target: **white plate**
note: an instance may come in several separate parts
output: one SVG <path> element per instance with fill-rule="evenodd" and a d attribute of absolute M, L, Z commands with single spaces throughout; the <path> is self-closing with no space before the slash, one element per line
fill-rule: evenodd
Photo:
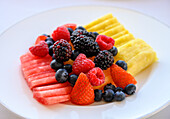
<path fill-rule="evenodd" d="M 0 52 L 1 54 L 1 60 L 0 64 L 1 70 L 0 96 L 0 100 L 2 104 L 15 113 L 21 116 L 28 118 L 71 118 L 75 119 L 79 118 L 83 119 L 106 118 L 112 119 L 113 118 L 137 118 L 146 116 L 150 115 L 168 105 L 170 97 L 169 92 L 170 88 L 169 83 L 170 72 L 169 74 L 170 61 L 170 57 L 168 51 L 170 51 L 170 46 L 169 48 L 170 40 L 170 29 L 166 26 L 156 20 L 152 18 L 136 12 L 130 10 L 105 6 L 81 6 L 75 7 L 60 8 L 42 13 L 31 17 L 24 20 L 15 25 L 9 29 L 0 36 L 1 42 Z M 58 104 L 51 106 L 45 106 L 40 104 L 32 98 L 32 93 L 29 89 L 25 81 L 20 69 L 20 64 L 19 57 L 23 54 L 27 52 L 29 47 L 34 43 L 37 36 L 43 33 L 51 33 L 58 26 L 67 23 L 75 23 L 83 25 L 88 23 L 106 14 L 107 13 L 113 13 L 124 26 L 137 38 L 141 38 L 145 40 L 149 44 L 150 44 L 157 53 L 159 59 L 157 63 L 155 63 L 137 76 L 136 78 L 138 82 L 136 94 L 127 98 L 121 102 L 105 103 L 101 102 L 88 106 L 79 106 L 67 104 Z"/>

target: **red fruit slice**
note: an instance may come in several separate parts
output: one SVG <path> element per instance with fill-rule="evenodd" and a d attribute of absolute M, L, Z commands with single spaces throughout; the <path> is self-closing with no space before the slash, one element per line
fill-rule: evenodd
<path fill-rule="evenodd" d="M 134 84 L 134 86 L 137 82 L 133 76 L 120 67 L 118 65 L 114 64 L 110 67 L 110 71 L 112 78 L 113 82 L 115 83 L 117 87 L 120 87 L 124 89 L 128 84 Z"/>
<path fill-rule="evenodd" d="M 95 65 L 93 61 L 89 59 L 87 59 L 85 55 L 81 53 L 81 54 L 78 55 L 73 64 L 72 67 L 73 72 L 77 75 L 79 75 L 81 72 L 86 73 L 91 69 L 95 67 Z"/>
<path fill-rule="evenodd" d="M 36 80 L 34 80 L 28 83 L 28 84 L 30 88 L 31 89 L 38 86 L 47 85 L 51 84 L 58 83 L 56 79 L 55 80 L 55 76 L 50 76 L 52 77 L 47 77 Z"/>
<path fill-rule="evenodd" d="M 49 70 L 53 71 L 53 69 L 51 69 L 50 65 L 45 65 L 47 66 L 43 66 L 37 67 L 33 69 L 26 71 L 23 72 L 25 77 L 28 77 L 30 75 L 41 72 L 45 71 L 49 71 Z"/>
<path fill-rule="evenodd" d="M 89 80 L 85 74 L 83 73 L 81 73 L 78 78 L 72 90 L 71 95 L 71 102 L 75 104 L 82 105 L 86 105 L 90 104 L 94 102 L 94 91 L 92 86 L 89 81 Z"/>
<path fill-rule="evenodd" d="M 33 96 L 36 97 L 48 97 L 57 96 L 69 94 L 71 93 L 72 87 L 71 86 L 67 86 L 67 87 L 60 88 L 48 90 L 40 91 L 33 91 Z"/>
<path fill-rule="evenodd" d="M 46 73 L 36 76 L 29 78 L 27 80 L 28 83 L 34 80 L 37 80 L 47 77 L 55 76 L 55 72 L 49 72 L 51 73 Z"/>
<path fill-rule="evenodd" d="M 90 83 L 94 86 L 98 86 L 104 83 L 105 81 L 105 76 L 103 72 L 103 70 L 98 67 L 92 69 L 87 73 L 87 77 L 89 78 Z"/>
<path fill-rule="evenodd" d="M 77 26 L 78 25 L 73 23 L 70 23 L 62 25 L 68 28 L 72 28 L 71 29 L 75 30 Z"/>
<path fill-rule="evenodd" d="M 55 89 L 65 87 L 70 85 L 70 83 L 66 82 L 64 83 L 52 84 L 50 85 L 37 87 L 33 88 L 33 91 L 41 91 Z"/>
<path fill-rule="evenodd" d="M 96 41 L 98 44 L 101 50 L 109 50 L 114 46 L 115 40 L 113 38 L 105 36 L 106 35 L 98 35 L 96 39 Z"/>
<path fill-rule="evenodd" d="M 56 104 L 61 102 L 65 102 L 70 100 L 70 95 L 63 95 L 61 96 L 46 97 L 34 97 L 37 101 L 45 105 L 49 105 Z"/>
<path fill-rule="evenodd" d="M 36 40 L 35 45 L 40 43 L 40 41 L 45 41 L 47 38 L 47 36 L 41 35 L 42 36 L 38 36 Z"/>

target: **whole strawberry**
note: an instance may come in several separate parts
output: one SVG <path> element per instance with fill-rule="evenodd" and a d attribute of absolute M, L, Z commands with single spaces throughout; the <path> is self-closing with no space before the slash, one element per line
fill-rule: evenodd
<path fill-rule="evenodd" d="M 89 81 L 89 80 L 85 74 L 83 73 L 81 73 L 78 78 L 73 88 L 70 96 L 71 98 L 71 102 L 75 104 L 82 105 L 86 105 L 90 104 L 94 102 L 94 92 L 93 87 Z"/>
<path fill-rule="evenodd" d="M 63 26 L 59 26 L 58 28 L 57 26 L 57 29 L 53 31 L 52 36 L 53 40 L 56 41 L 62 39 L 66 40 L 68 43 L 70 40 L 70 34 L 67 28 L 68 27 Z"/>
<path fill-rule="evenodd" d="M 110 71 L 112 78 L 113 82 L 115 83 L 117 87 L 120 87 L 124 89 L 128 84 L 134 84 L 134 86 L 137 82 L 133 76 L 120 67 L 118 65 L 114 64 L 110 67 Z"/>
<path fill-rule="evenodd" d="M 72 72 L 73 70 L 74 74 L 79 75 L 81 72 L 86 73 L 90 70 L 95 67 L 95 66 L 94 62 L 86 57 L 86 55 L 85 55 L 81 53 L 81 54 L 78 55 L 74 62 L 72 68 Z"/>
<path fill-rule="evenodd" d="M 44 41 L 40 41 L 39 44 L 37 44 L 33 46 L 30 47 L 29 50 L 33 55 L 41 57 L 45 57 L 49 52 L 48 46 L 46 42 Z"/>

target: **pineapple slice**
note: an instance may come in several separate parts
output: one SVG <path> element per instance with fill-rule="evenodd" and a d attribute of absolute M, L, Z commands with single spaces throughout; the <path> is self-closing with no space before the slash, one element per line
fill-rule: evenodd
<path fill-rule="evenodd" d="M 120 60 L 125 60 L 123 61 L 127 62 L 132 58 L 134 57 L 139 53 L 146 49 L 152 49 L 146 42 L 140 39 L 134 39 L 136 40 L 132 40 L 119 47 L 118 48 L 118 53 L 115 58 L 115 61 Z M 126 42 L 123 40 L 127 40 L 127 39 L 123 39 L 122 38 L 123 42 Z"/>
<path fill-rule="evenodd" d="M 129 34 L 126 34 L 116 39 L 115 40 L 115 46 L 118 47 L 119 47 L 130 41 L 135 39 L 133 35 L 131 33 L 127 33 Z"/>
<path fill-rule="evenodd" d="M 124 35 L 129 33 L 129 31 L 125 29 L 125 30 L 122 31 L 112 36 L 110 36 L 114 39 L 116 39 Z"/>
<path fill-rule="evenodd" d="M 101 32 L 100 33 L 105 31 L 111 28 L 111 27 L 115 27 L 117 25 L 121 23 L 118 23 L 117 19 L 115 17 L 107 20 L 105 20 L 105 21 L 93 26 L 88 29 L 86 29 L 87 31 L 92 32 L 99 32 L 97 33 Z"/>
<path fill-rule="evenodd" d="M 153 63 L 157 60 L 156 52 L 155 52 L 151 49 L 147 49 L 143 51 L 142 51 L 127 62 L 128 66 L 128 70 L 127 71 L 134 76 L 136 75 L 143 70 Z"/>
<path fill-rule="evenodd" d="M 92 27 L 99 24 L 100 23 L 112 18 L 113 18 L 113 16 L 110 12 L 109 14 L 107 14 L 102 17 L 101 17 L 94 21 L 86 25 L 84 25 L 84 28 L 88 29 L 87 30 Z"/>
<path fill-rule="evenodd" d="M 125 30 L 124 26 L 120 24 L 120 25 L 117 26 L 105 31 L 106 32 L 100 33 L 103 35 L 109 36 L 110 37 L 118 33 L 123 31 L 124 30 Z"/>

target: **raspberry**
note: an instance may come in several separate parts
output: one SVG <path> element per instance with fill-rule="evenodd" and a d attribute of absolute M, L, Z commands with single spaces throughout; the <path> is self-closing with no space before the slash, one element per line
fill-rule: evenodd
<path fill-rule="evenodd" d="M 70 96 L 71 98 L 71 102 L 75 104 L 82 105 L 86 105 L 90 104 L 94 102 L 94 97 L 95 99 L 93 87 L 90 83 L 88 78 L 87 77 L 84 73 L 81 73 L 78 78 L 73 88 Z"/>
<path fill-rule="evenodd" d="M 68 61 L 71 57 L 72 52 L 72 48 L 70 44 L 65 40 L 63 39 L 59 39 L 61 40 L 56 41 L 53 46 L 53 51 L 54 55 L 53 53 L 54 56 L 58 62 Z"/>
<path fill-rule="evenodd" d="M 115 40 L 113 38 L 105 36 L 106 35 L 98 35 L 96 39 L 96 41 L 98 44 L 100 48 L 100 50 L 109 50 L 114 46 Z"/>
<path fill-rule="evenodd" d="M 89 78 L 90 83 L 94 86 L 98 86 L 104 83 L 105 81 L 105 76 L 102 70 L 103 69 L 101 69 L 98 67 L 92 69 L 87 73 L 87 77 Z"/>
<path fill-rule="evenodd" d="M 76 29 L 77 25 L 73 23 L 69 23 L 62 25 L 68 28 L 70 28 L 74 30 Z"/>
<path fill-rule="evenodd" d="M 45 41 L 47 38 L 47 36 L 43 35 L 39 35 L 41 36 L 38 36 L 36 40 L 35 45 L 40 43 L 40 41 Z"/>
<path fill-rule="evenodd" d="M 62 39 L 63 39 L 69 42 L 70 40 L 70 34 L 68 30 L 65 26 L 61 26 L 57 27 L 57 29 L 53 31 L 52 36 L 53 40 L 56 41 Z"/>
<path fill-rule="evenodd" d="M 81 54 L 78 55 L 74 62 L 72 66 L 72 71 L 77 75 L 79 75 L 81 72 L 86 73 L 93 68 L 94 68 L 95 65 L 93 61 L 89 59 L 87 59 L 85 55 L 81 53 Z"/>
<path fill-rule="evenodd" d="M 114 64 L 110 67 L 110 71 L 112 78 L 112 79 L 118 88 L 119 87 L 120 87 L 124 89 L 128 84 L 136 84 L 137 82 L 133 76 L 120 67 L 118 65 Z"/>
<path fill-rule="evenodd" d="M 40 41 L 40 43 L 36 45 L 29 48 L 30 51 L 33 55 L 41 57 L 45 57 L 48 53 L 49 51 L 47 43 L 44 41 Z"/>

